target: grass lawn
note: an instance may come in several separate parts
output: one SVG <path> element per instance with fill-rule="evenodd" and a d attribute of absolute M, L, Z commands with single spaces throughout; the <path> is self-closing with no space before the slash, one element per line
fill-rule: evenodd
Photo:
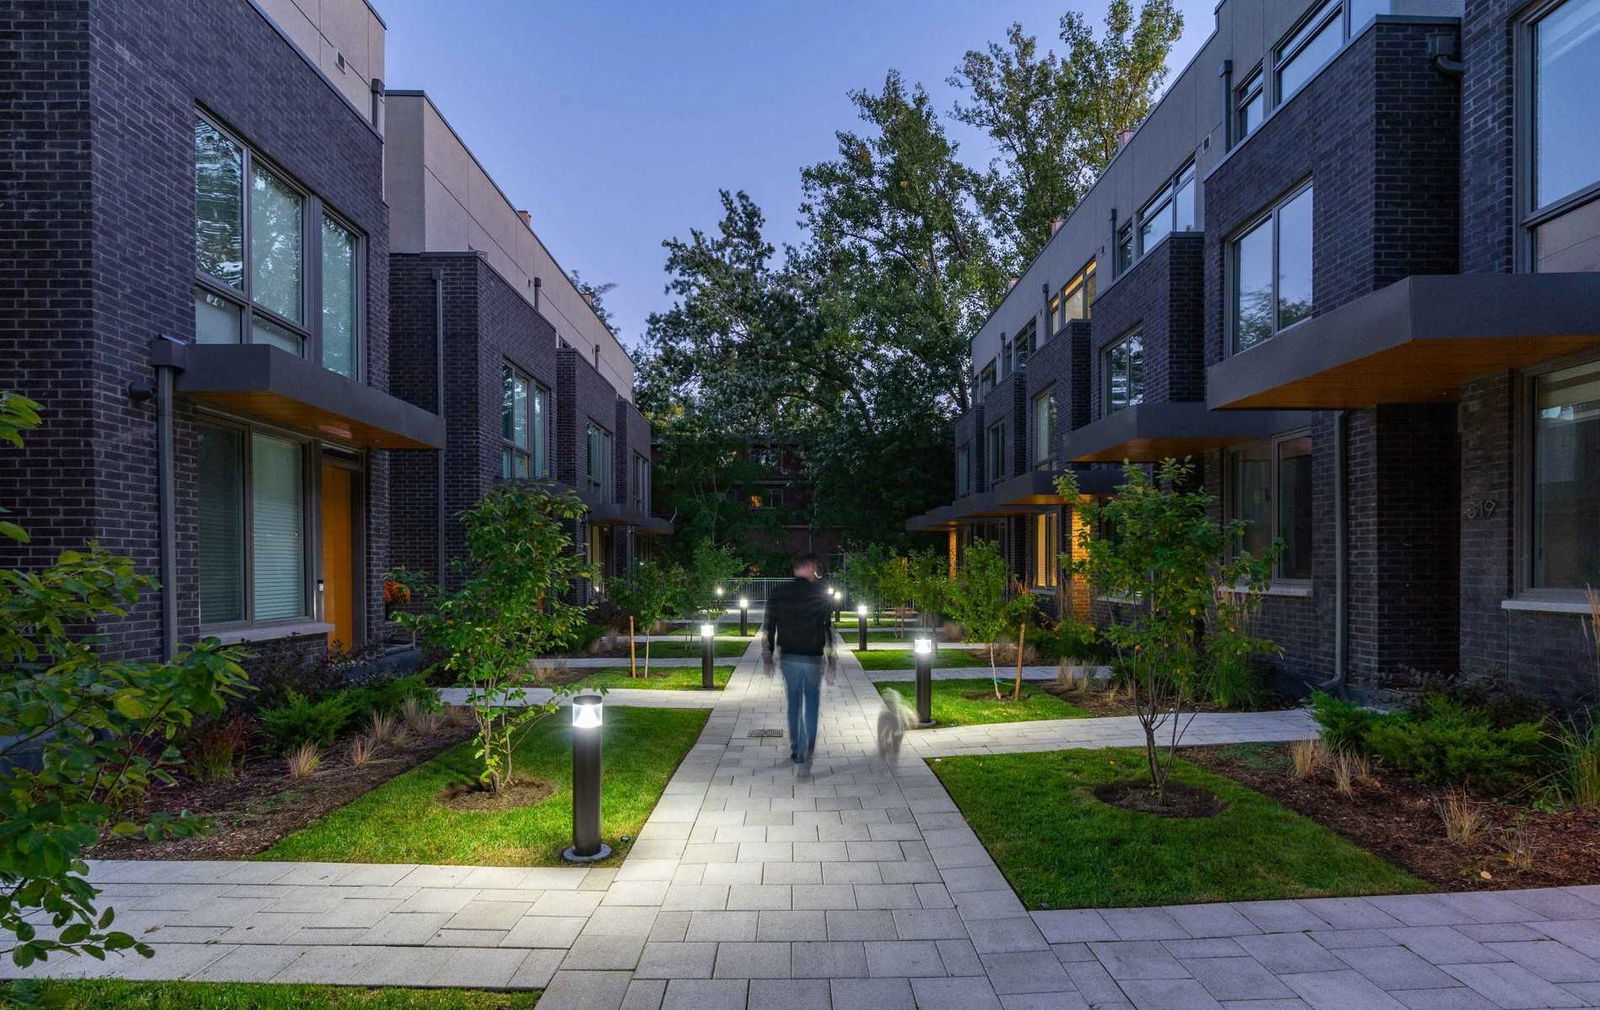
<path fill-rule="evenodd" d="M 1001 688 L 1005 701 L 994 698 L 992 680 L 986 679 L 933 680 L 931 715 L 939 726 L 955 726 L 1087 717 L 1088 713 L 1044 690 L 1032 682 L 1024 681 L 1020 703 L 1011 701 L 1012 679 L 1003 676 Z M 876 682 L 875 687 L 895 690 L 915 706 L 915 682 Z"/>
<path fill-rule="evenodd" d="M 564 865 L 559 854 L 571 844 L 571 720 L 563 710 L 539 722 L 522 740 L 515 753 L 514 770 L 520 779 L 542 779 L 554 784 L 554 791 L 538 803 L 503 810 L 477 811 L 451 809 L 439 802 L 443 791 L 476 781 L 472 739 L 389 781 L 337 811 L 278 841 L 256 858 L 270 860 L 542 866 Z M 707 711 L 616 707 L 605 711 L 603 837 L 623 854 L 617 840 L 624 834 L 636 837 L 673 772 L 699 735 L 708 715 Z"/>
<path fill-rule="evenodd" d="M 651 658 L 698 658 L 701 654 L 701 644 L 697 636 L 693 639 L 683 638 L 667 642 L 658 641 L 650 644 Z M 714 642 L 714 656 L 718 658 L 741 657 L 748 648 L 748 641 L 725 641 L 720 639 Z M 737 627 L 731 630 L 719 629 L 718 635 L 737 634 Z M 644 650 L 644 643 L 638 643 L 636 647 L 638 655 L 642 661 Z M 620 642 L 626 656 L 627 641 L 624 637 Z"/>
<path fill-rule="evenodd" d="M 139 982 L 108 980 L 76 980 L 0 984 L 0 1006 L 38 1006 L 61 1010 L 308 1010 L 532 1010 L 539 996 L 536 991 L 506 992 L 454 989 L 366 988 L 294 984 L 161 982 Z"/>
<path fill-rule="evenodd" d="M 624 666 L 581 670 L 584 674 L 582 680 L 573 682 L 574 685 L 610 689 L 624 688 L 643 689 L 701 690 L 701 669 L 698 665 L 690 667 L 669 667 L 652 665 L 648 676 L 630 677 L 628 666 Z M 713 677 L 716 688 L 724 688 L 735 666 L 713 666 Z M 575 668 L 570 672 L 578 672 L 579 668 Z"/>
<path fill-rule="evenodd" d="M 874 649 L 863 652 L 851 649 L 865 671 L 882 670 L 910 670 L 915 668 L 915 657 L 910 647 L 903 649 Z M 937 668 L 987 666 L 987 658 L 983 652 L 959 649 L 940 649 L 935 652 L 933 666 Z M 1002 675 L 1006 668 L 1002 665 L 1001 669 Z"/>
<path fill-rule="evenodd" d="M 1025 904 L 1031 909 L 1127 906 L 1423 891 L 1426 884 L 1261 794 L 1180 760 L 1173 779 L 1214 791 L 1227 805 L 1216 817 L 1185 819 L 1128 811 L 1101 803 L 1090 792 L 1095 785 L 1140 777 L 1143 767 L 1143 750 L 1113 749 L 947 758 L 930 763 Z"/>

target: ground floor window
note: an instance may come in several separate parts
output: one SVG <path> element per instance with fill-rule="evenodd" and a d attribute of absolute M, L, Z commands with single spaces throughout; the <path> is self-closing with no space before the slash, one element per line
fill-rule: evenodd
<path fill-rule="evenodd" d="M 1532 514 L 1533 586 L 1539 588 L 1577 589 L 1600 584 L 1600 360 L 1539 375 L 1534 382 Z"/>
<path fill-rule="evenodd" d="M 1312 444 L 1310 434 L 1299 431 L 1228 451 L 1225 475 L 1225 501 L 1228 518 L 1245 521 L 1243 548 L 1256 556 L 1267 551 L 1276 540 L 1283 544 L 1272 576 L 1279 581 L 1308 581 L 1311 577 L 1312 532 L 1311 465 Z"/>
<path fill-rule="evenodd" d="M 305 445 L 298 441 L 241 427 L 207 424 L 200 431 L 197 546 L 199 555 L 201 621 L 203 625 L 242 624 L 300 619 L 308 616 Z"/>
<path fill-rule="evenodd" d="M 1060 541 L 1060 515 L 1056 510 L 1035 515 L 1034 522 L 1034 584 L 1043 588 L 1054 588 L 1059 585 L 1060 567 L 1059 555 Z"/>

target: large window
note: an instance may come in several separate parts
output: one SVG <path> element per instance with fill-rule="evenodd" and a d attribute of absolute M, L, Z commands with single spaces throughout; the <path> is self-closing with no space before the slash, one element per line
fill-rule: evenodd
<path fill-rule="evenodd" d="M 1192 160 L 1164 184 L 1162 188 L 1139 212 L 1138 243 L 1137 255 L 1143 256 L 1163 238 L 1172 232 L 1193 230 L 1196 222 L 1196 198 L 1195 167 Z"/>
<path fill-rule="evenodd" d="M 1033 416 L 1034 444 L 1033 463 L 1039 467 L 1047 467 L 1054 463 L 1056 451 L 1056 442 L 1058 435 L 1058 409 L 1055 385 L 1033 398 Z"/>
<path fill-rule="evenodd" d="M 1052 335 L 1058 332 L 1071 321 L 1090 318 L 1091 307 L 1096 295 L 1096 260 L 1091 260 L 1070 279 L 1049 302 L 1049 328 Z"/>
<path fill-rule="evenodd" d="M 1600 361 L 1593 361 L 1537 377 L 1534 382 L 1532 513 L 1532 584 L 1533 588 L 1577 589 L 1600 584 Z"/>
<path fill-rule="evenodd" d="M 547 391 L 532 381 L 528 375 L 507 364 L 503 369 L 502 426 L 502 478 L 548 477 L 547 442 Z"/>
<path fill-rule="evenodd" d="M 302 443 L 240 427 L 205 425 L 200 430 L 197 536 L 201 621 L 205 625 L 240 625 L 302 619 L 308 616 L 307 595 L 305 449 Z"/>
<path fill-rule="evenodd" d="M 979 396 L 986 394 L 997 385 L 996 362 L 992 360 L 981 369 L 978 378 L 978 392 Z"/>
<path fill-rule="evenodd" d="M 1278 205 L 1231 243 L 1231 321 L 1234 351 L 1246 350 L 1311 316 L 1313 302 L 1312 250 L 1313 240 L 1313 190 L 1309 184 Z"/>
<path fill-rule="evenodd" d="M 986 458 L 988 483 L 992 486 L 999 483 L 1010 476 L 1010 467 L 1006 457 L 1006 422 L 1003 420 L 991 426 L 987 432 Z"/>
<path fill-rule="evenodd" d="M 1145 392 L 1142 332 L 1137 331 L 1120 338 L 1104 350 L 1105 400 L 1105 410 L 1106 414 L 1143 402 Z"/>
<path fill-rule="evenodd" d="M 956 475 L 956 497 L 963 497 L 972 493 L 973 488 L 972 455 L 970 445 L 963 445 L 957 448 L 955 465 Z"/>
<path fill-rule="evenodd" d="M 611 485 L 612 437 L 610 432 L 590 422 L 586 430 L 586 487 L 592 493 L 599 496 L 602 501 L 609 500 L 609 493 Z"/>
<path fill-rule="evenodd" d="M 1031 356 L 1037 349 L 1037 319 L 1031 319 L 1017 334 L 1012 343 L 1013 353 L 1013 371 L 1022 370 Z"/>
<path fill-rule="evenodd" d="M 631 483 L 632 503 L 636 511 L 648 514 L 651 505 L 650 474 L 650 460 L 644 455 L 635 451 L 632 458 L 632 479 Z"/>
<path fill-rule="evenodd" d="M 1033 564 L 1034 586 L 1042 588 L 1054 588 L 1059 585 L 1060 575 L 1060 514 L 1058 510 L 1052 510 L 1036 515 L 1034 522 L 1034 553 Z"/>
<path fill-rule="evenodd" d="M 1299 28 L 1276 49 L 1274 62 L 1276 81 L 1276 96 L 1279 103 L 1285 101 L 1309 80 L 1340 48 L 1345 38 L 1341 4 L 1335 0 L 1320 8 L 1301 24 Z"/>
<path fill-rule="evenodd" d="M 263 343 L 318 360 L 328 369 L 352 378 L 359 376 L 363 246 L 358 232 L 326 210 L 320 199 L 302 190 L 211 121 L 198 117 L 194 125 L 196 240 L 195 324 L 198 343 Z"/>
<path fill-rule="evenodd" d="M 1225 499 L 1229 518 L 1245 521 L 1243 548 L 1258 557 L 1279 540 L 1283 544 L 1272 576 L 1279 581 L 1308 581 L 1311 577 L 1311 437 L 1303 432 L 1286 435 L 1229 451 Z"/>
<path fill-rule="evenodd" d="M 1600 0 L 1567 0 L 1538 7 L 1527 25 L 1531 138 L 1528 145 L 1531 164 L 1526 202 L 1531 213 L 1534 268 L 1541 271 L 1600 271 L 1600 161 L 1594 153 L 1600 149 L 1600 107 L 1590 95 L 1595 68 L 1600 66 Z"/>

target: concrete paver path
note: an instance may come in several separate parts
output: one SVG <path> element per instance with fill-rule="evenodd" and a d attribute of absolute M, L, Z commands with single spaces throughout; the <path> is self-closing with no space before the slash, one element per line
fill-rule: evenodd
<path fill-rule="evenodd" d="M 1095 1007 L 1146 1010 L 1410 1010 L 1600 1006 L 1600 887 L 1511 892 L 1258 902 L 1105 910 L 1027 912 L 925 762 L 930 755 L 1137 744 L 1140 730 L 1132 720 L 1102 719 L 939 729 L 909 734 L 898 755 L 880 757 L 875 733 L 880 702 L 868 676 L 848 657 L 837 683 L 824 688 L 821 740 L 809 770 L 789 763 L 780 680 L 757 673 L 752 653 L 714 702 L 707 725 L 620 867 L 597 869 L 334 864 L 117 862 L 95 864 L 92 877 L 119 911 L 118 924 L 158 946 L 155 960 L 53 961 L 49 974 L 115 974 L 123 977 L 546 988 L 540 1010 L 715 1010 L 721 1008 L 1028 1010 Z M 1201 716 L 1189 730 L 1191 743 L 1295 739 L 1316 732 L 1302 712 Z"/>

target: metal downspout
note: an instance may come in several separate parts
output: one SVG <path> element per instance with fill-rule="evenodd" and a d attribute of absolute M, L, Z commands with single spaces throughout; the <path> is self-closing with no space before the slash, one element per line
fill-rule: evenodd
<path fill-rule="evenodd" d="M 176 373 L 185 366 L 184 344 L 169 335 L 155 337 L 151 345 L 151 361 L 155 375 L 158 522 L 158 569 L 161 597 L 161 631 L 160 650 L 162 659 L 170 661 L 176 656 L 178 645 L 178 598 L 176 548 L 174 397 Z"/>
<path fill-rule="evenodd" d="M 1334 446 L 1335 452 L 1333 488 L 1335 520 L 1334 533 L 1335 581 L 1334 604 L 1334 643 L 1333 676 L 1317 686 L 1322 690 L 1337 690 L 1345 684 L 1348 671 L 1348 579 L 1347 575 L 1348 517 L 1347 461 L 1348 451 L 1347 410 L 1334 413 Z"/>
<path fill-rule="evenodd" d="M 437 450 L 436 461 L 436 539 L 435 584 L 442 589 L 445 584 L 447 551 L 446 542 L 447 509 L 446 487 L 447 469 L 448 423 L 446 433 L 446 445 Z M 432 271 L 435 301 L 436 409 L 441 418 L 445 418 L 445 364 L 444 277 L 442 268 L 436 267 Z"/>

